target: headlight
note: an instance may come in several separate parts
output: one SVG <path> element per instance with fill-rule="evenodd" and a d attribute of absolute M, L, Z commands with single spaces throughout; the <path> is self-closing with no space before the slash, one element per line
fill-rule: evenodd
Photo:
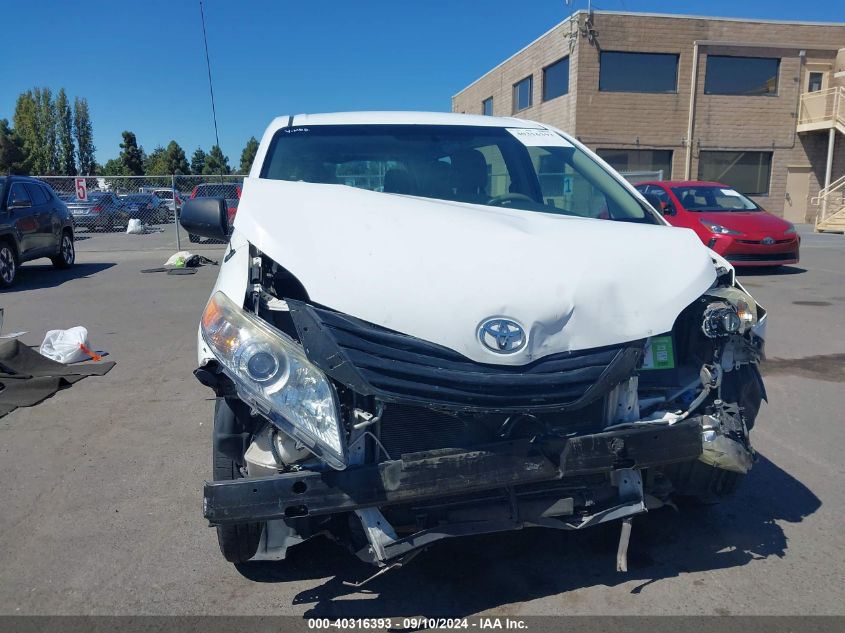
<path fill-rule="evenodd" d="M 785 230 L 784 233 L 785 234 L 794 234 L 796 233 L 796 229 L 794 225 L 790 225 L 790 227 Z"/>
<path fill-rule="evenodd" d="M 742 235 L 743 233 L 733 230 L 727 228 L 721 225 L 704 220 L 699 220 L 704 226 L 708 228 L 712 233 L 724 235 Z"/>
<path fill-rule="evenodd" d="M 717 338 L 723 336 L 727 336 L 739 332 L 742 325 L 742 321 L 734 307 L 726 303 L 719 302 L 715 302 L 708 305 L 703 314 L 702 331 L 709 338 Z"/>
<path fill-rule="evenodd" d="M 712 299 L 722 299 L 708 304 L 703 313 L 702 331 L 710 338 L 716 338 L 733 334 L 743 334 L 757 324 L 757 307 L 755 302 L 747 293 L 736 287 L 730 287 L 709 290 L 706 296 Z"/>
<path fill-rule="evenodd" d="M 346 454 L 333 389 L 323 373 L 309 361 L 298 344 L 287 336 L 238 306 L 219 290 L 211 297 L 202 316 L 201 329 L 203 337 L 214 355 L 246 400 L 254 403 L 278 427 L 297 440 L 333 468 L 340 470 L 346 468 Z"/>

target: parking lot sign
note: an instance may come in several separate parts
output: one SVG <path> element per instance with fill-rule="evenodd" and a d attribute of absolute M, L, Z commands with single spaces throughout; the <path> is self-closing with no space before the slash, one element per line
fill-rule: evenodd
<path fill-rule="evenodd" d="M 76 200 L 85 202 L 88 200 L 87 189 L 87 183 L 85 178 L 81 178 L 77 177 L 75 180 L 75 184 Z"/>

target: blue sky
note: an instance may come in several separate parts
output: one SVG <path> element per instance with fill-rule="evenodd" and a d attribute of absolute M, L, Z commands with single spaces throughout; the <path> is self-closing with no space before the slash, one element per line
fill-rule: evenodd
<path fill-rule="evenodd" d="M 577 0 L 570 7 L 562 0 L 331 0 L 303 2 L 260 0 L 204 0 L 205 11 L 222 149 L 234 166 L 248 137 L 259 137 L 271 119 L 278 114 L 373 109 L 450 110 L 450 96 L 587 3 Z M 99 163 L 118 155 L 121 131 L 132 129 L 147 152 L 175 138 L 189 154 L 199 145 L 208 150 L 214 141 L 198 0 L 12 0 L 4 3 L 3 23 L 30 27 L 4 29 L 0 117 L 11 119 L 17 94 L 34 86 L 65 87 L 69 94 L 87 97 L 92 115 Z M 836 0 L 809 0 L 799 3 L 782 0 L 695 0 L 684 2 L 633 0 L 602 0 L 593 6 L 601 9 L 740 17 L 834 21 Z"/>

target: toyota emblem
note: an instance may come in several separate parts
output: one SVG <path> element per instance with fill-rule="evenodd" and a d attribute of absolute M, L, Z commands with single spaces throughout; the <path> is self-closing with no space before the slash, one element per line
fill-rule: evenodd
<path fill-rule="evenodd" d="M 517 323 L 510 319 L 497 317 L 484 320 L 478 328 L 478 335 L 480 342 L 488 349 L 499 354 L 509 354 L 517 352 L 525 347 L 527 339 L 524 329 Z"/>

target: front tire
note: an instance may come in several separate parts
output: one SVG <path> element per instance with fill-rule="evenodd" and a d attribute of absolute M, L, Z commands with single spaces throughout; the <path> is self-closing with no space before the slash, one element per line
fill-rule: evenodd
<path fill-rule="evenodd" d="M 75 262 L 75 250 L 73 237 L 70 231 L 64 231 L 62 235 L 60 246 L 59 255 L 51 258 L 53 266 L 58 269 L 66 269 L 71 267 Z"/>
<path fill-rule="evenodd" d="M 13 247 L 5 240 L 0 243 L 0 288 L 6 288 L 10 287 L 14 284 L 17 274 L 18 264 L 17 255 Z"/>
<path fill-rule="evenodd" d="M 222 554 L 227 561 L 236 564 L 244 563 L 251 559 L 257 551 L 264 523 L 246 523 L 244 524 L 222 525 L 216 527 L 219 547 Z M 243 478 L 240 468 L 240 464 L 227 455 L 223 454 L 215 442 L 213 448 L 213 477 L 215 481 L 228 481 Z M 215 435 L 228 433 L 234 428 L 241 427 L 236 414 L 225 400 L 218 399 L 215 408 L 215 418 L 214 423 Z"/>
<path fill-rule="evenodd" d="M 668 477 L 676 491 L 681 496 L 692 497 L 704 500 L 711 500 L 725 497 L 734 494 L 740 486 L 745 478 L 745 474 L 714 467 L 697 460 L 673 464 L 663 467 L 663 474 Z"/>

